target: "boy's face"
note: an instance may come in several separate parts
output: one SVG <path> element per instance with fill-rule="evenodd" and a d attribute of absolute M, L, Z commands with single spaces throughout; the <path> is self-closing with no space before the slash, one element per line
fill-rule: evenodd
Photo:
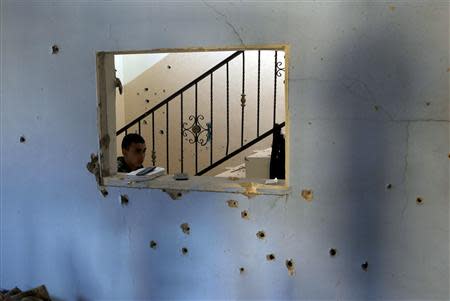
<path fill-rule="evenodd" d="M 146 146 L 144 143 L 131 143 L 131 144 L 128 149 L 122 149 L 122 151 L 125 161 L 129 167 L 133 170 L 135 170 L 139 168 L 143 163 L 145 158 Z"/>

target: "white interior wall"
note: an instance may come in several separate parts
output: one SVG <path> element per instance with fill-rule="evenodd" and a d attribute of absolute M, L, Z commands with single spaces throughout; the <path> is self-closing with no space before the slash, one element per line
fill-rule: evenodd
<path fill-rule="evenodd" d="M 114 57 L 116 73 L 116 77 L 120 79 L 123 87 L 123 93 L 120 95 L 118 88 L 116 91 L 116 128 L 119 129 L 126 124 L 126 111 L 125 88 L 128 83 L 141 75 L 146 70 L 150 68 L 159 61 L 168 55 L 161 52 L 161 54 L 144 54 L 122 55 L 115 55 Z M 120 157 L 122 155 L 121 150 L 121 139 L 116 140 L 117 153 Z"/>
<path fill-rule="evenodd" d="M 176 2 L 118 1 L 21 1 L 4 0 L 0 2 L 1 48 L 1 126 L 0 287 L 26 289 L 45 283 L 55 300 L 164 299 L 385 300 L 449 300 L 449 3 L 444 1 L 340 2 Z M 260 196 L 252 198 L 237 194 L 191 192 L 176 201 L 160 190 L 109 188 L 106 199 L 99 193 L 93 175 L 86 170 L 86 164 L 98 149 L 95 51 L 267 44 L 286 43 L 291 47 L 288 115 L 291 121 L 290 165 L 291 192 L 287 198 Z M 294 259 L 296 274 L 290 277 L 285 265 L 287 259 Z M 314 197 L 309 202 L 300 196 L 303 189 L 311 189 Z M 191 227 L 190 235 L 183 234 L 179 226 L 187 221 Z M 119 194 L 128 194 L 129 206 L 120 205 Z M 238 209 L 227 207 L 229 198 L 239 201 Z M 256 233 L 262 229 L 267 233 L 264 240 L 257 239 Z M 52 55 L 50 49 L 53 44 L 59 45 L 60 53 Z M 159 242 L 156 251 L 148 247 L 151 239 Z M 266 260 L 267 253 L 274 253 L 277 259 L 271 263 Z M 182 256 L 181 247 L 189 247 L 189 255 Z M 240 218 L 243 209 L 249 212 L 249 219 Z M 337 256 L 329 256 L 329 248 L 336 248 Z M 364 261 L 369 263 L 367 272 L 360 268 Z M 18 142 L 23 134 L 26 143 Z"/>
<path fill-rule="evenodd" d="M 136 54 L 118 55 L 114 56 L 123 62 L 123 72 L 120 77 L 124 86 L 142 74 L 146 70 L 150 68 L 161 60 L 168 55 L 166 53 L 155 53 L 151 54 Z"/>
<path fill-rule="evenodd" d="M 125 109 L 125 96 L 123 90 L 121 95 L 118 88 L 116 90 L 115 100 L 116 116 L 116 128 L 118 129 L 125 124 L 126 117 L 125 114 L 126 110 Z M 116 77 L 122 80 L 124 72 L 123 56 L 115 56 L 114 61 L 116 72 Z M 120 157 L 121 153 L 121 140 L 117 138 L 116 143 L 117 153 Z"/>

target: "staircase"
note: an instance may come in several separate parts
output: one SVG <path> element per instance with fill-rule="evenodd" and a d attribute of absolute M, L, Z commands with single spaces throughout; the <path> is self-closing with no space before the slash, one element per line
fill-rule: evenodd
<path fill-rule="evenodd" d="M 226 171 L 219 174 L 215 175 L 215 177 L 226 177 L 241 178 L 245 178 L 270 179 L 270 164 L 271 154 L 272 148 L 268 148 L 261 150 L 254 150 L 251 155 L 245 156 L 244 163 L 231 167 L 226 167 Z"/>
<path fill-rule="evenodd" d="M 270 101 L 272 120 L 272 125 L 270 129 L 261 133 L 261 116 L 262 102 L 260 93 L 261 87 L 261 53 L 269 50 L 261 50 L 257 52 L 258 57 L 256 70 L 250 70 L 257 75 L 256 100 L 256 116 L 247 116 L 246 83 L 245 78 L 246 74 L 245 51 L 237 51 L 226 58 L 180 89 L 134 119 L 116 132 L 117 136 L 131 132 L 142 134 L 143 127 L 151 120 L 151 129 L 149 137 L 143 137 L 147 142 L 147 146 L 151 151 L 152 164 L 165 167 L 168 173 L 185 172 L 199 176 L 213 170 L 220 165 L 253 146 L 257 143 L 271 136 L 278 121 L 279 126 L 284 127 L 284 120 L 277 120 L 277 86 L 283 71 L 282 62 L 278 61 L 278 51 L 272 50 L 274 54 L 273 68 L 270 75 L 273 80 L 273 97 Z M 232 124 L 230 120 L 230 65 L 240 58 L 241 60 L 242 70 L 238 75 L 242 83 L 240 99 L 240 124 Z M 224 71 L 226 75 L 225 79 L 226 95 L 225 99 L 214 99 L 214 81 L 216 73 Z M 165 126 L 165 148 L 155 142 L 155 116 L 161 112 L 165 115 L 165 124 L 157 124 L 156 126 Z M 213 108 L 218 101 L 226 102 L 226 109 L 220 117 L 226 118 L 225 124 L 226 128 L 215 128 L 214 112 Z M 200 87 L 206 87 L 205 82 L 209 88 L 209 108 L 199 107 L 198 91 Z M 185 95 L 193 92 L 195 93 L 193 114 L 186 117 L 184 111 L 188 105 Z M 256 132 L 252 139 L 244 139 L 246 131 L 250 131 L 248 124 L 256 122 Z M 180 111 L 179 121 L 170 120 L 170 108 L 175 108 Z M 200 150 L 205 157 L 205 151 L 209 152 L 206 166 L 204 156 L 201 164 L 199 164 L 199 154 Z M 176 153 L 171 151 L 171 142 L 179 139 L 176 146 L 180 148 Z M 221 156 L 213 156 L 213 150 L 220 148 L 225 150 Z M 219 130 L 226 132 L 224 139 L 214 139 Z M 193 158 L 189 158 L 185 150 L 189 147 L 194 147 Z M 185 170 L 186 160 L 194 160 L 191 170 Z M 174 129 L 171 127 L 175 127 L 179 137 L 170 137 Z M 165 162 L 161 162 L 158 157 L 164 156 L 165 150 Z M 178 160 L 180 164 L 173 164 L 171 160 Z M 267 118 L 262 121 L 267 129 Z M 230 144 L 235 144 L 234 150 L 230 148 Z M 264 98 L 266 110 L 268 100 Z M 205 112 L 210 114 L 205 120 Z M 284 105 L 284 98 L 280 105 Z M 236 74 L 231 75 L 236 79 Z M 267 78 L 268 74 L 262 75 Z"/>

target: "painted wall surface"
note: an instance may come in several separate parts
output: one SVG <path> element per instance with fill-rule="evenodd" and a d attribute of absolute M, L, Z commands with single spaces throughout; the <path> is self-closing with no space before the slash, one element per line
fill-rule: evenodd
<path fill-rule="evenodd" d="M 161 102 L 234 53 L 234 51 L 190 52 L 169 54 L 133 80 L 124 86 L 124 96 L 120 104 L 125 107 L 125 119 L 127 123 Z M 154 112 L 156 165 L 167 168 L 166 153 L 168 137 L 169 143 L 169 173 L 181 172 L 181 111 L 180 107 L 181 97 L 177 96 L 169 104 L 169 133 L 166 128 L 166 106 Z M 227 134 L 227 92 L 226 65 L 213 72 L 213 86 L 212 90 L 213 108 L 212 129 L 213 163 L 226 156 Z M 242 65 L 242 54 L 229 62 L 228 94 L 229 98 L 229 154 L 241 146 L 241 123 Z M 245 51 L 245 84 L 246 104 L 244 114 L 244 145 L 257 137 L 258 51 Z M 260 54 L 260 106 L 259 115 L 260 119 L 259 134 L 263 134 L 271 128 L 273 123 L 274 92 L 274 68 L 275 50 L 263 50 Z M 211 122 L 211 78 L 208 76 L 197 84 L 197 112 L 205 118 L 199 122 L 205 130 Z M 244 158 L 255 150 L 261 150 L 270 147 L 272 143 L 272 137 L 270 136 L 210 171 L 207 175 L 215 175 L 224 171 L 226 167 L 232 167 L 244 163 Z M 195 175 L 195 144 L 188 142 L 195 137 L 187 130 L 183 139 L 183 171 Z M 276 122 L 280 123 L 285 121 L 285 99 L 284 72 L 280 71 L 277 77 L 276 106 Z M 189 128 L 194 122 L 188 118 L 195 115 L 195 85 L 183 92 L 183 122 L 186 123 L 185 128 Z M 210 152 L 211 142 L 204 131 L 198 138 L 206 142 L 197 145 L 198 163 L 197 170 L 199 171 L 211 164 Z M 144 162 L 144 166 L 153 165 L 151 156 L 152 144 L 152 114 L 141 122 L 141 133 L 145 140 L 149 151 Z M 285 67 L 284 51 L 277 51 L 277 60 L 282 68 Z M 137 124 L 127 132 L 139 132 Z M 120 120 L 124 110 L 119 109 L 116 114 Z M 117 140 L 121 141 L 125 134 L 120 134 Z M 116 152 L 121 155 L 121 146 Z M 129 66 L 124 63 L 124 70 Z"/>
<path fill-rule="evenodd" d="M 145 54 L 121 55 L 114 56 L 117 58 L 122 59 L 123 64 L 122 73 L 121 79 L 123 84 L 125 85 L 132 81 L 142 74 L 146 70 L 150 68 L 168 55 L 163 53 L 159 53 L 157 54 L 151 54 L 153 55 Z"/>
<path fill-rule="evenodd" d="M 353 300 L 376 299 L 449 299 L 449 3 L 444 1 L 358 2 L 292 2 L 288 3 L 99 1 L 1 1 L 1 258 L 0 287 L 5 288 L 19 287 L 26 289 L 45 283 L 56 300 L 219 299 L 267 299 L 300 300 L 323 299 Z M 95 51 L 263 44 L 286 43 L 291 45 L 289 92 L 291 194 L 286 198 L 259 196 L 252 198 L 234 194 L 192 192 L 175 201 L 159 190 L 110 189 L 106 199 L 98 192 L 93 175 L 85 169 L 90 155 L 98 150 L 95 69 Z M 294 259 L 296 274 L 290 277 L 285 265 L 287 259 Z M 300 196 L 303 189 L 311 189 L 314 197 L 309 202 Z M 121 193 L 129 195 L 129 205 L 123 208 L 118 200 Z M 191 227 L 190 235 L 183 234 L 179 226 L 186 221 Z M 231 198 L 239 202 L 239 208 L 229 208 L 226 201 Z M 59 45 L 60 52 L 52 56 L 50 49 L 53 44 Z M 250 219 L 242 219 L 240 210 L 248 210 Z M 265 240 L 257 239 L 256 232 L 266 231 Z M 148 246 L 152 239 L 159 243 L 155 251 Z M 275 261 L 265 260 L 268 253 L 275 253 Z M 329 248 L 337 248 L 336 257 L 329 256 Z M 188 247 L 188 255 L 181 255 L 181 247 Z M 368 268 L 365 272 L 360 265 L 368 261 Z M 18 141 L 22 134 L 26 139 L 25 144 Z"/>
<path fill-rule="evenodd" d="M 125 124 L 126 117 L 125 116 L 125 112 L 124 89 L 122 89 L 122 95 L 118 88 L 116 89 L 115 98 L 116 120 L 116 128 L 119 128 Z M 114 57 L 114 62 L 116 73 L 116 77 L 120 79 L 124 78 L 124 56 L 120 55 Z M 121 139 L 116 139 L 116 146 L 117 150 L 121 150 Z M 119 151 L 118 154 L 122 154 Z M 122 82 L 122 87 L 124 85 Z"/>

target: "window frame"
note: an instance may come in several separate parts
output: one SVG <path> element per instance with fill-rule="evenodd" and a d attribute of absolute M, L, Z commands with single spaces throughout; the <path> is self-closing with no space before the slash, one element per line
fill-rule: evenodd
<path fill-rule="evenodd" d="M 278 44 L 274 45 L 261 45 L 226 47 L 210 47 L 172 48 L 168 49 L 160 48 L 151 50 L 129 51 L 96 51 L 96 77 L 97 99 L 97 121 L 99 140 L 98 160 L 99 164 L 99 184 L 103 186 L 144 188 L 170 190 L 176 189 L 182 191 L 186 190 L 220 192 L 233 192 L 242 193 L 250 196 L 259 194 L 268 195 L 284 195 L 290 193 L 289 176 L 290 156 L 289 152 L 290 134 L 289 95 L 288 91 L 289 75 L 289 66 L 290 48 L 288 44 Z M 114 56 L 126 54 L 167 53 L 190 52 L 235 51 L 247 51 L 250 50 L 276 50 L 285 52 L 285 81 L 284 85 L 285 107 L 285 180 L 281 180 L 276 184 L 265 184 L 266 179 L 226 178 L 207 176 L 190 176 L 188 181 L 177 181 L 170 175 L 162 176 L 151 180 L 138 182 L 131 180 L 123 174 L 117 173 L 116 124 L 116 104 L 115 99 L 116 93 Z"/>

